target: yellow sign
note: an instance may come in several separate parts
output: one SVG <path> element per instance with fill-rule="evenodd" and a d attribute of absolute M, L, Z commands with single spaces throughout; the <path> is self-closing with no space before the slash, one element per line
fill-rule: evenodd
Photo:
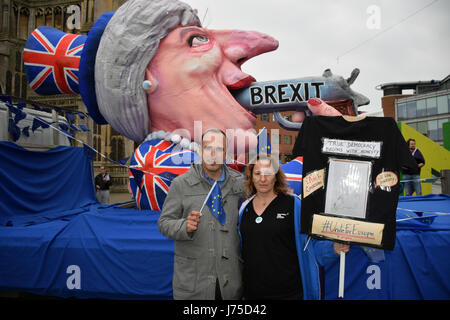
<path fill-rule="evenodd" d="M 314 214 L 311 233 L 317 235 L 332 239 L 377 245 L 381 245 L 384 226 L 384 224 L 374 223 L 355 220 L 321 215 L 319 214 Z"/>
<path fill-rule="evenodd" d="M 324 169 L 323 169 L 312 172 L 305 177 L 303 179 L 303 197 L 305 198 L 313 192 L 322 187 L 323 187 L 324 183 Z"/>

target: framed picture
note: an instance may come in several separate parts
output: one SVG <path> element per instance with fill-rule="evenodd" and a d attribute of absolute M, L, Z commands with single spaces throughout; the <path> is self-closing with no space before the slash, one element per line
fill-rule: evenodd
<path fill-rule="evenodd" d="M 346 217 L 366 219 L 366 214 L 367 204 L 372 163 L 368 161 L 359 161 L 329 158 L 329 165 L 325 201 L 325 214 Z"/>

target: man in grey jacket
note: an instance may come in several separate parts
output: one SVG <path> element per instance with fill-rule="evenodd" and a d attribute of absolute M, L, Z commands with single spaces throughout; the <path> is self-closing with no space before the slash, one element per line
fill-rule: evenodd
<path fill-rule="evenodd" d="M 174 299 L 240 299 L 242 295 L 242 261 L 240 255 L 240 245 L 237 227 L 238 219 L 238 201 L 244 196 L 243 179 L 241 174 L 225 165 L 226 149 L 226 136 L 221 130 L 211 129 L 205 132 L 202 137 L 201 153 L 202 159 L 201 164 L 194 162 L 188 172 L 175 178 L 172 182 L 158 222 L 160 232 L 164 235 L 175 240 L 174 249 L 175 256 L 174 260 L 173 293 Z M 222 194 L 222 202 L 226 217 L 226 222 L 222 225 L 206 206 L 199 212 L 215 180 L 219 184 Z"/>

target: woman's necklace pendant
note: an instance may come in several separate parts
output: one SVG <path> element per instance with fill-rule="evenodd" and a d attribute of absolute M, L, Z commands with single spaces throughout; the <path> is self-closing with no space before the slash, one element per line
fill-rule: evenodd
<path fill-rule="evenodd" d="M 257 224 L 261 223 L 263 219 L 263 218 L 259 216 L 259 217 L 256 218 L 255 221 Z"/>

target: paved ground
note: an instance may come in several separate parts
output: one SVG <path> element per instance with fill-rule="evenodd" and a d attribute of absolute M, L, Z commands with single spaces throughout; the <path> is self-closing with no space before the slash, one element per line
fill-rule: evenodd
<path fill-rule="evenodd" d="M 128 193 L 111 193 L 110 196 L 110 203 L 118 203 L 133 200 L 130 194 Z"/>

